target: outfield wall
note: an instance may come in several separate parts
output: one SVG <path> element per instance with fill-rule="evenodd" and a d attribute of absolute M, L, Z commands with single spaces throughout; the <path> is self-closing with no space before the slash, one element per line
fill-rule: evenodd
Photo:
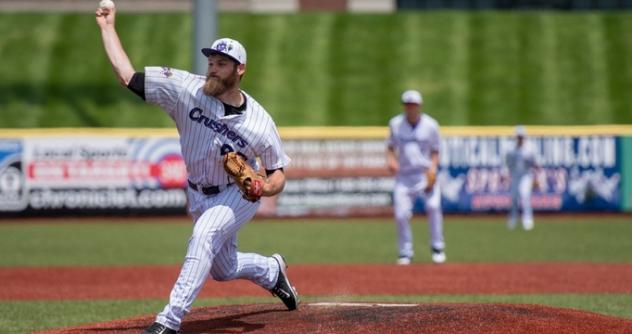
<path fill-rule="evenodd" d="M 58 129 L 22 130 L 0 129 L 0 216 L 184 214 L 186 205 L 186 170 L 182 160 L 176 132 L 171 129 Z M 386 170 L 385 147 L 387 128 L 383 127 L 280 128 L 286 151 L 293 161 L 286 171 L 288 178 L 285 190 L 280 196 L 263 199 L 258 215 L 268 217 L 333 216 L 362 216 L 391 214 L 393 178 Z M 605 212 L 632 211 L 632 126 L 556 127 L 527 127 L 530 134 L 529 144 L 536 150 L 541 169 L 537 176 L 540 186 L 534 193 L 532 200 L 535 211 L 564 212 Z M 442 187 L 442 205 L 446 213 L 503 212 L 509 208 L 509 179 L 503 164 L 503 156 L 513 145 L 513 127 L 442 127 L 440 183 Z M 424 211 L 420 201 L 415 210 Z"/>

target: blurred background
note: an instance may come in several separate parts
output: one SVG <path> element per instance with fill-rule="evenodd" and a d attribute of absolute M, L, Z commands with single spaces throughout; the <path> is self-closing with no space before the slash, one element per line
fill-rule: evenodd
<path fill-rule="evenodd" d="M 398 99 L 402 91 L 410 87 L 422 90 L 426 103 L 426 110 L 444 125 L 583 125 L 632 123 L 632 94 L 628 93 L 632 82 L 631 1 L 627 0 L 436 0 L 432 1 L 352 0 L 243 0 L 239 1 L 213 1 L 217 10 L 216 35 L 233 37 L 243 42 L 249 54 L 248 74 L 242 86 L 268 109 L 279 126 L 383 126 L 399 108 Z M 165 114 L 142 102 L 117 83 L 105 56 L 92 13 L 99 1 L 1 0 L 0 5 L 0 49 L 1 55 L 0 128 L 82 127 L 171 127 L 172 123 Z M 192 70 L 194 1 L 140 0 L 121 0 L 116 2 L 119 9 L 118 31 L 134 65 L 139 70 L 150 64 Z"/>

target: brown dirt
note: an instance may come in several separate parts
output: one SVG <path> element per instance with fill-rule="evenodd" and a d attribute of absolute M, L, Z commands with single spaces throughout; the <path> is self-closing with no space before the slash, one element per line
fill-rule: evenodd
<path fill-rule="evenodd" d="M 266 333 L 270 334 L 293 333 L 447 333 L 467 332 L 471 334 L 506 333 L 526 333 L 553 334 L 576 333 L 632 333 L 632 320 L 620 319 L 587 312 L 534 305 L 472 304 L 411 304 L 405 305 L 371 304 L 323 305 L 314 303 L 303 305 L 298 311 L 290 312 L 277 305 L 250 305 L 198 308 L 188 315 L 181 329 L 187 334 L 216 333 Z M 153 316 L 44 332 L 41 334 L 114 333 L 138 333 L 153 321 Z"/>
<path fill-rule="evenodd" d="M 615 318 L 587 312 L 533 305 L 485 304 L 420 304 L 398 305 L 354 304 L 339 305 L 303 304 L 298 312 L 287 312 L 280 303 L 257 305 L 227 306 L 194 309 L 182 325 L 185 333 L 450 333 L 458 332 L 483 333 L 632 333 L 632 320 Z M 392 265 L 293 265 L 289 270 L 290 278 L 301 294 L 311 296 L 449 294 L 535 294 L 558 293 L 632 293 L 632 264 L 556 263 L 509 264 L 452 264 L 443 265 L 417 264 L 405 267 Z M 77 268 L 73 267 L 38 268 L 0 268 L 0 300 L 59 300 L 167 298 L 180 268 L 176 266 Z M 51 331 L 45 333 L 137 333 L 153 321 L 154 315 L 144 317 Z M 269 296 L 268 292 L 248 282 L 242 281 L 222 282 L 209 281 L 201 292 L 201 297 Z"/>

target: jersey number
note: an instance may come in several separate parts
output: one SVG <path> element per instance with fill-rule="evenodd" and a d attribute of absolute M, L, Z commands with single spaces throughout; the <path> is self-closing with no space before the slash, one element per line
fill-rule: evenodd
<path fill-rule="evenodd" d="M 233 147 L 231 145 L 227 144 L 223 144 L 221 148 L 220 147 L 220 152 L 221 156 L 223 156 L 230 152 L 234 152 L 235 151 Z M 249 160 L 247 156 L 244 154 L 240 152 L 237 152 L 237 154 L 242 156 L 246 161 Z"/>

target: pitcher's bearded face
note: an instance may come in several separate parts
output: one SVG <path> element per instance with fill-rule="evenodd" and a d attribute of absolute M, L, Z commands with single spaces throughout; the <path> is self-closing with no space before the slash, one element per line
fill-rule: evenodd
<path fill-rule="evenodd" d="M 235 66 L 232 72 L 225 77 L 221 77 L 218 73 L 212 73 L 208 75 L 205 84 L 203 88 L 203 93 L 209 96 L 217 97 L 230 89 L 236 87 L 239 79 L 239 76 L 237 72 L 237 66 Z"/>

